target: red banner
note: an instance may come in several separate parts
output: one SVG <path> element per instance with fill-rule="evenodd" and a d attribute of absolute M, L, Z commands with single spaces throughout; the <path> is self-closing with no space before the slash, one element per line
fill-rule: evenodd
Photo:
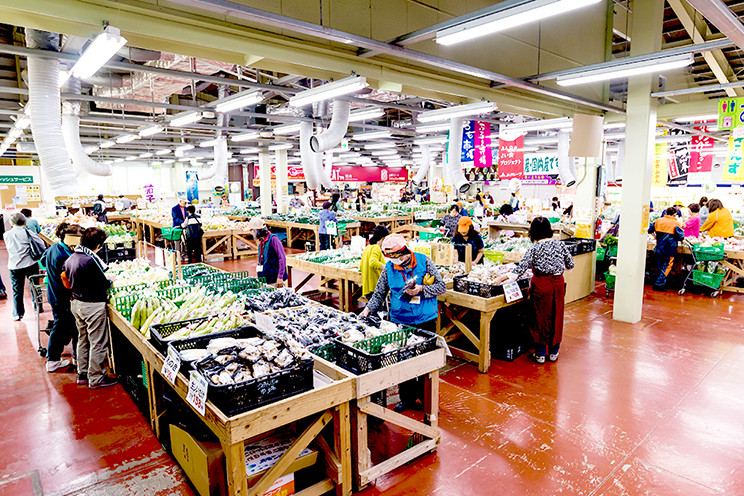
<path fill-rule="evenodd" d="M 349 182 L 353 181 L 370 182 L 406 182 L 408 178 L 407 168 L 401 167 L 397 168 L 387 167 L 371 167 L 349 166 L 333 166 L 332 169 L 331 179 L 335 182 Z"/>
<path fill-rule="evenodd" d="M 304 171 L 302 167 L 298 166 L 288 166 L 288 180 L 293 181 L 305 181 Z M 260 167 L 258 164 L 254 164 L 254 173 L 257 180 L 260 176 Z M 271 165 L 271 179 L 276 181 L 276 165 Z"/>
<path fill-rule="evenodd" d="M 691 147 L 689 173 L 710 172 L 712 168 L 713 157 L 711 151 L 714 145 L 713 138 L 695 135 L 691 139 Z M 695 129 L 701 130 L 707 132 L 707 126 L 697 127 Z"/>
<path fill-rule="evenodd" d="M 498 176 L 500 180 L 506 180 L 514 178 L 523 179 L 524 175 L 524 137 L 520 136 L 516 139 L 510 142 L 499 138 L 498 161 Z"/>
<path fill-rule="evenodd" d="M 479 121 L 475 121 L 474 152 L 474 166 L 476 167 L 485 168 L 492 167 L 493 160 L 491 146 L 491 128 L 490 123 Z"/>

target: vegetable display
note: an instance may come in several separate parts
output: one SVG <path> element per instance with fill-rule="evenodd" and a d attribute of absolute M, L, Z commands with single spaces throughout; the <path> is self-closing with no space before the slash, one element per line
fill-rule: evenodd
<path fill-rule="evenodd" d="M 113 281 L 112 287 L 115 288 L 126 286 L 144 284 L 150 284 L 170 279 L 171 275 L 170 271 L 159 267 L 150 267 L 147 260 L 139 258 L 131 261 L 111 262 L 109 266 L 106 276 Z"/>
<path fill-rule="evenodd" d="M 246 308 L 250 311 L 258 312 L 260 313 L 278 309 L 302 306 L 312 304 L 311 300 L 298 294 L 292 288 L 282 288 L 272 291 L 267 291 L 252 295 L 246 299 Z"/>
<path fill-rule="evenodd" d="M 491 265 L 475 265 L 465 279 L 471 281 L 477 282 L 490 285 L 494 285 L 497 278 L 510 272 L 516 268 L 516 264 L 510 263 L 511 264 Z M 532 279 L 532 274 L 531 269 L 527 269 L 518 279 Z"/>

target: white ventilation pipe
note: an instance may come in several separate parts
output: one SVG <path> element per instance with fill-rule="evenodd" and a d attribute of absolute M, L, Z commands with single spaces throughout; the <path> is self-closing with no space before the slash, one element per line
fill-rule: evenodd
<path fill-rule="evenodd" d="M 309 189 L 314 190 L 318 189 L 319 185 L 318 177 L 316 169 L 316 155 L 310 147 L 310 138 L 312 137 L 313 129 L 313 122 L 303 121 L 300 124 L 300 145 L 301 161 L 307 185 Z"/>
<path fill-rule="evenodd" d="M 333 153 L 327 152 L 325 153 L 315 153 L 316 159 L 316 171 L 320 184 L 327 189 L 333 189 L 334 186 L 330 176 L 333 160 Z"/>
<path fill-rule="evenodd" d="M 320 153 L 334 148 L 340 144 L 347 131 L 350 112 L 350 102 L 336 99 L 333 103 L 333 111 L 331 121 L 329 126 L 326 130 L 319 134 L 312 136 L 310 140 L 310 145 L 313 152 Z"/>
<path fill-rule="evenodd" d="M 29 104 L 32 134 L 36 145 L 42 170 L 55 196 L 78 194 L 78 183 L 66 148 L 61 125 L 61 97 L 59 85 L 60 78 L 59 61 L 55 59 L 47 59 L 29 54 L 28 62 Z M 26 29 L 27 46 L 30 48 L 57 51 L 59 46 L 59 35 L 52 33 L 30 29 Z"/>
<path fill-rule="evenodd" d="M 618 144 L 618 153 L 615 166 L 614 173 L 614 181 L 622 181 L 623 175 L 623 168 L 625 156 L 625 141 L 619 141 Z"/>
<path fill-rule="evenodd" d="M 199 180 L 213 179 L 212 184 L 215 186 L 224 186 L 225 184 L 228 156 L 228 147 L 226 137 L 219 137 L 216 144 L 214 146 L 214 157 L 212 165 L 210 168 L 197 174 Z"/>
<path fill-rule="evenodd" d="M 462 137 L 464 118 L 454 118 L 450 120 L 448 155 L 448 162 L 447 167 L 451 183 L 460 194 L 465 192 L 469 189 L 470 185 L 463 172 L 461 162 Z"/>
<path fill-rule="evenodd" d="M 420 186 L 424 181 L 427 176 L 430 166 L 430 151 L 428 145 L 421 145 L 422 157 L 422 161 L 421 166 L 412 181 L 415 185 Z"/>
<path fill-rule="evenodd" d="M 613 162 L 612 155 L 609 151 L 605 151 L 604 168 L 605 166 L 605 177 L 607 182 L 614 182 L 615 178 Z"/>
<path fill-rule="evenodd" d="M 113 171 L 111 166 L 91 159 L 85 151 L 81 143 L 79 130 L 81 102 L 76 100 L 67 100 L 62 105 L 62 132 L 66 148 L 72 160 L 73 169 L 78 176 L 84 171 L 96 176 L 111 176 Z M 74 94 L 81 94 L 81 86 L 80 81 L 76 78 L 70 77 L 66 85 L 66 92 Z"/>
<path fill-rule="evenodd" d="M 558 154 L 558 168 L 560 180 L 565 187 L 570 187 L 576 184 L 576 175 L 574 162 L 574 158 L 568 156 L 569 148 L 569 141 L 570 131 L 566 130 L 560 130 L 558 133 L 558 146 L 557 150 Z"/>

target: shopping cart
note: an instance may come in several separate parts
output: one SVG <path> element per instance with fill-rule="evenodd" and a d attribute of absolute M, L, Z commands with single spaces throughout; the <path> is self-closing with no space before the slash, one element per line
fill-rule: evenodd
<path fill-rule="evenodd" d="M 46 274 L 43 270 L 40 274 L 29 276 L 29 285 L 32 297 L 33 308 L 36 314 L 38 351 L 41 357 L 45 358 L 47 354 L 47 349 L 42 345 L 41 336 L 42 332 L 49 335 L 53 321 L 48 321 L 45 329 L 41 329 L 41 318 L 43 311 L 43 306 L 46 300 L 47 290 L 45 282 Z"/>
<path fill-rule="evenodd" d="M 688 241 L 683 241 L 689 249 L 692 255 L 693 262 L 683 282 L 682 287 L 679 291 L 680 296 L 684 294 L 689 283 L 711 289 L 710 297 L 715 298 L 720 294 L 720 287 L 726 272 L 720 273 L 721 267 L 721 263 L 725 258 L 725 254 L 724 245 L 704 246 L 689 243 Z"/>

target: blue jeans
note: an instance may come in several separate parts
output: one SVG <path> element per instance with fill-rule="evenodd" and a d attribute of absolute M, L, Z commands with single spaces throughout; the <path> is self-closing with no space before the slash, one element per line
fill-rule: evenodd
<path fill-rule="evenodd" d="M 24 268 L 10 270 L 11 285 L 13 292 L 13 299 L 14 305 L 13 312 L 13 316 L 22 318 L 25 314 L 24 299 L 25 282 L 26 278 L 39 273 L 39 267 L 36 262 L 32 265 Z"/>
<path fill-rule="evenodd" d="M 331 249 L 331 244 L 332 236 L 327 234 L 321 234 L 323 233 L 319 234 L 320 246 L 320 250 L 327 250 Z"/>
<path fill-rule="evenodd" d="M 73 344 L 73 356 L 76 356 L 77 339 L 78 335 L 75 318 L 71 311 L 69 301 L 64 304 L 52 306 L 52 309 L 54 318 L 52 328 L 49 337 L 47 359 L 50 361 L 59 361 L 65 346 L 72 340 Z"/>
<path fill-rule="evenodd" d="M 658 255 L 658 267 L 659 273 L 657 278 L 654 284 L 654 288 L 659 289 L 666 289 L 667 278 L 674 264 L 675 256 L 666 256 Z"/>
<path fill-rule="evenodd" d="M 0 278 L 0 291 L 5 292 L 6 290 L 6 288 L 1 277 Z"/>

